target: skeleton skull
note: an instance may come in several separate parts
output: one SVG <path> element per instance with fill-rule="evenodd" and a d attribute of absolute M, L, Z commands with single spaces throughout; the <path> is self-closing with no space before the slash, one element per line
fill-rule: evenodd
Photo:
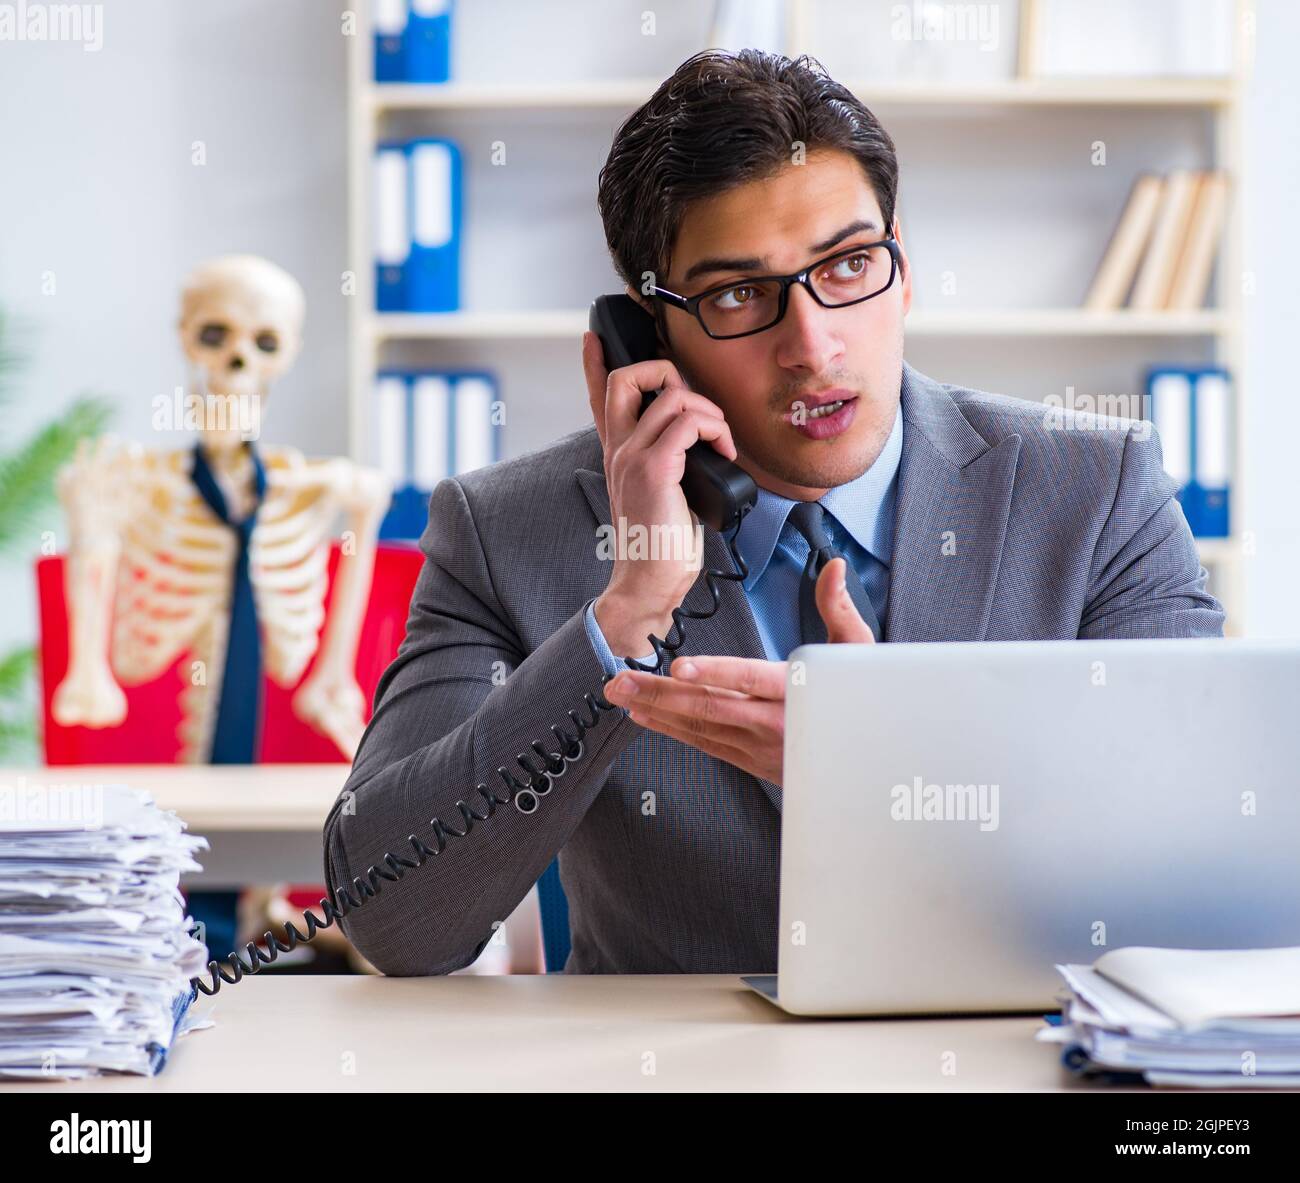
<path fill-rule="evenodd" d="M 305 300 L 301 285 L 283 269 L 258 256 L 225 256 L 199 265 L 188 277 L 183 287 L 180 326 L 182 346 L 195 372 L 197 391 L 204 398 L 203 435 L 214 445 L 249 432 L 249 403 L 258 422 L 270 384 L 288 370 L 300 349 Z M 230 408 L 232 399 L 243 406 Z"/>

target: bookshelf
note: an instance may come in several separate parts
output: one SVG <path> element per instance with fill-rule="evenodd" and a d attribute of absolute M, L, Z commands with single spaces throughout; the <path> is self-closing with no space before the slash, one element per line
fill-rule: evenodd
<path fill-rule="evenodd" d="M 951 350 L 987 341 L 1029 347 L 1036 341 L 1091 356 L 1125 348 L 1143 350 L 1156 362 L 1163 347 L 1200 350 L 1200 359 L 1228 367 L 1234 378 L 1233 537 L 1198 541 L 1201 558 L 1228 612 L 1228 633 L 1246 633 L 1244 588 L 1251 548 L 1240 523 L 1249 521 L 1249 473 L 1242 450 L 1242 410 L 1250 388 L 1243 349 L 1243 270 L 1242 193 L 1247 182 L 1242 157 L 1243 92 L 1248 75 L 1254 0 L 1233 0 L 1233 68 L 1229 75 L 1200 78 L 1040 78 L 1019 75 L 999 80 L 957 83 L 882 82 L 839 75 L 892 129 L 897 120 L 913 143 L 938 135 L 950 122 L 986 116 L 1000 127 L 1027 126 L 1026 135 L 1049 138 L 1083 113 L 1102 113 L 1125 120 L 1196 119 L 1208 123 L 1203 168 L 1223 168 L 1231 179 L 1226 227 L 1216 266 L 1215 306 L 1188 312 L 1088 311 L 1076 306 L 945 308 L 918 299 L 907 319 L 908 341 Z M 349 39 L 348 168 L 348 267 L 352 280 L 348 390 L 350 452 L 357 459 L 369 458 L 372 382 L 375 369 L 396 359 L 472 359 L 477 365 L 532 350 L 569 384 L 562 401 L 523 409 L 507 432 L 506 455 L 530 451 L 586 421 L 586 398 L 576 357 L 587 308 L 575 301 L 553 308 L 476 309 L 446 314 L 375 313 L 370 243 L 370 179 L 373 148 L 386 134 L 457 134 L 446 130 L 518 117 L 538 136 L 591 137 L 590 211 L 596 237 L 573 245 L 603 255 L 604 244 L 594 210 L 595 175 L 614 125 L 648 97 L 667 71 L 591 81 L 559 78 L 551 82 L 465 80 L 440 85 L 374 84 L 369 0 L 359 0 L 357 34 Z M 818 0 L 791 0 L 786 52 L 819 52 L 814 39 Z M 1098 260 L 1113 223 L 1104 219 L 1096 227 Z M 469 242 L 462 263 L 468 282 L 476 262 Z M 593 290 L 619 290 L 610 267 L 608 282 Z M 502 398 L 512 406 L 512 385 L 503 381 Z M 467 222 L 475 217 L 473 195 L 467 198 Z M 964 382 L 959 372 L 936 377 Z M 532 358 L 518 370 L 532 374 Z"/>
<path fill-rule="evenodd" d="M 985 104 L 999 106 L 1038 106 L 1227 107 L 1235 100 L 1231 81 L 1219 79 L 1118 80 L 1101 86 L 1087 80 L 1042 80 L 1017 78 L 991 84 L 937 87 L 912 83 L 877 84 L 866 80 L 842 80 L 874 110 L 901 104 L 939 108 Z M 650 97 L 661 80 L 648 78 L 621 81 L 543 85 L 450 83 L 441 85 L 369 84 L 361 101 L 373 111 L 413 110 L 434 111 L 516 108 L 605 108 L 629 112 Z"/>
<path fill-rule="evenodd" d="M 1216 337 L 1228 324 L 1225 314 L 1215 310 L 1187 312 L 1088 312 L 1073 308 L 1055 309 L 1008 309 L 971 312 L 915 309 L 905 323 L 908 337 L 959 336 L 1031 337 Z M 516 339 L 578 338 L 587 326 L 587 309 L 524 312 L 390 313 L 374 315 L 371 332 L 379 339 Z"/>

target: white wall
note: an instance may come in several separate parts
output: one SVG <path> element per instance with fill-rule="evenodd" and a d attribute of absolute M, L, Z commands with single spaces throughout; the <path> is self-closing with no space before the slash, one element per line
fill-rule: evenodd
<path fill-rule="evenodd" d="M 1256 547 L 1246 566 L 1248 628 L 1252 635 L 1300 638 L 1300 384 L 1300 133 L 1300 76 L 1295 67 L 1295 45 L 1300 42 L 1300 7 L 1291 0 L 1257 0 L 1258 30 L 1254 85 L 1247 112 L 1246 149 L 1250 182 L 1245 205 L 1246 267 L 1256 286 L 1246 300 L 1246 351 L 1248 371 L 1248 400 L 1245 406 L 1244 449 L 1250 469 L 1243 529 L 1253 533 Z"/>

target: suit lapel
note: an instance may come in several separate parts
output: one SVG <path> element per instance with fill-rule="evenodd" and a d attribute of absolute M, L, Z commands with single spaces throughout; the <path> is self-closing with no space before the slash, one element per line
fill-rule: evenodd
<path fill-rule="evenodd" d="M 1008 518 L 1021 436 L 1012 434 L 992 447 L 972 426 L 943 387 L 904 363 L 901 396 L 905 427 L 900 470 L 885 638 L 889 641 L 977 641 L 983 639 L 989 623 Z"/>
<path fill-rule="evenodd" d="M 685 619 L 685 638 L 677 656 L 713 654 L 762 659 L 766 657 L 749 602 L 739 581 L 717 580 L 719 603 L 717 612 L 707 619 Z M 574 473 L 598 524 L 607 526 L 611 524 L 611 514 L 604 472 L 580 467 Z M 725 540 L 718 532 L 706 526 L 703 530 L 704 540 L 703 566 L 705 570 L 735 571 L 735 566 Z M 705 611 L 711 606 L 704 579 L 700 577 L 686 598 L 686 605 L 692 611 Z M 779 812 L 782 804 L 782 787 L 763 778 L 755 778 Z M 617 656 L 642 656 L 637 653 Z"/>

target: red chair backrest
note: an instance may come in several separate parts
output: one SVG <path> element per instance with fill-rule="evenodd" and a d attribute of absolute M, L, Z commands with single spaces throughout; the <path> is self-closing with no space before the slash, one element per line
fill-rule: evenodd
<path fill-rule="evenodd" d="M 41 635 L 40 652 L 45 758 L 49 765 L 141 763 L 175 763 L 181 750 L 177 732 L 181 717 L 179 699 L 188 655 L 182 654 L 170 668 L 151 682 L 125 688 L 129 711 L 123 723 L 115 728 L 62 727 L 51 718 L 52 695 L 66 673 L 69 655 L 64 555 L 39 558 L 36 567 Z M 378 546 L 368 606 L 359 639 L 356 676 L 367 701 L 367 716 L 379 678 L 394 658 L 404 635 L 411 598 L 424 555 L 413 545 L 383 543 Z M 260 752 L 261 763 L 333 763 L 345 759 L 332 742 L 293 715 L 290 704 L 296 686 L 285 689 L 263 678 L 264 719 Z M 326 621 L 341 551 L 336 541 L 330 553 Z M 315 656 L 302 677 L 309 676 L 316 660 Z"/>

